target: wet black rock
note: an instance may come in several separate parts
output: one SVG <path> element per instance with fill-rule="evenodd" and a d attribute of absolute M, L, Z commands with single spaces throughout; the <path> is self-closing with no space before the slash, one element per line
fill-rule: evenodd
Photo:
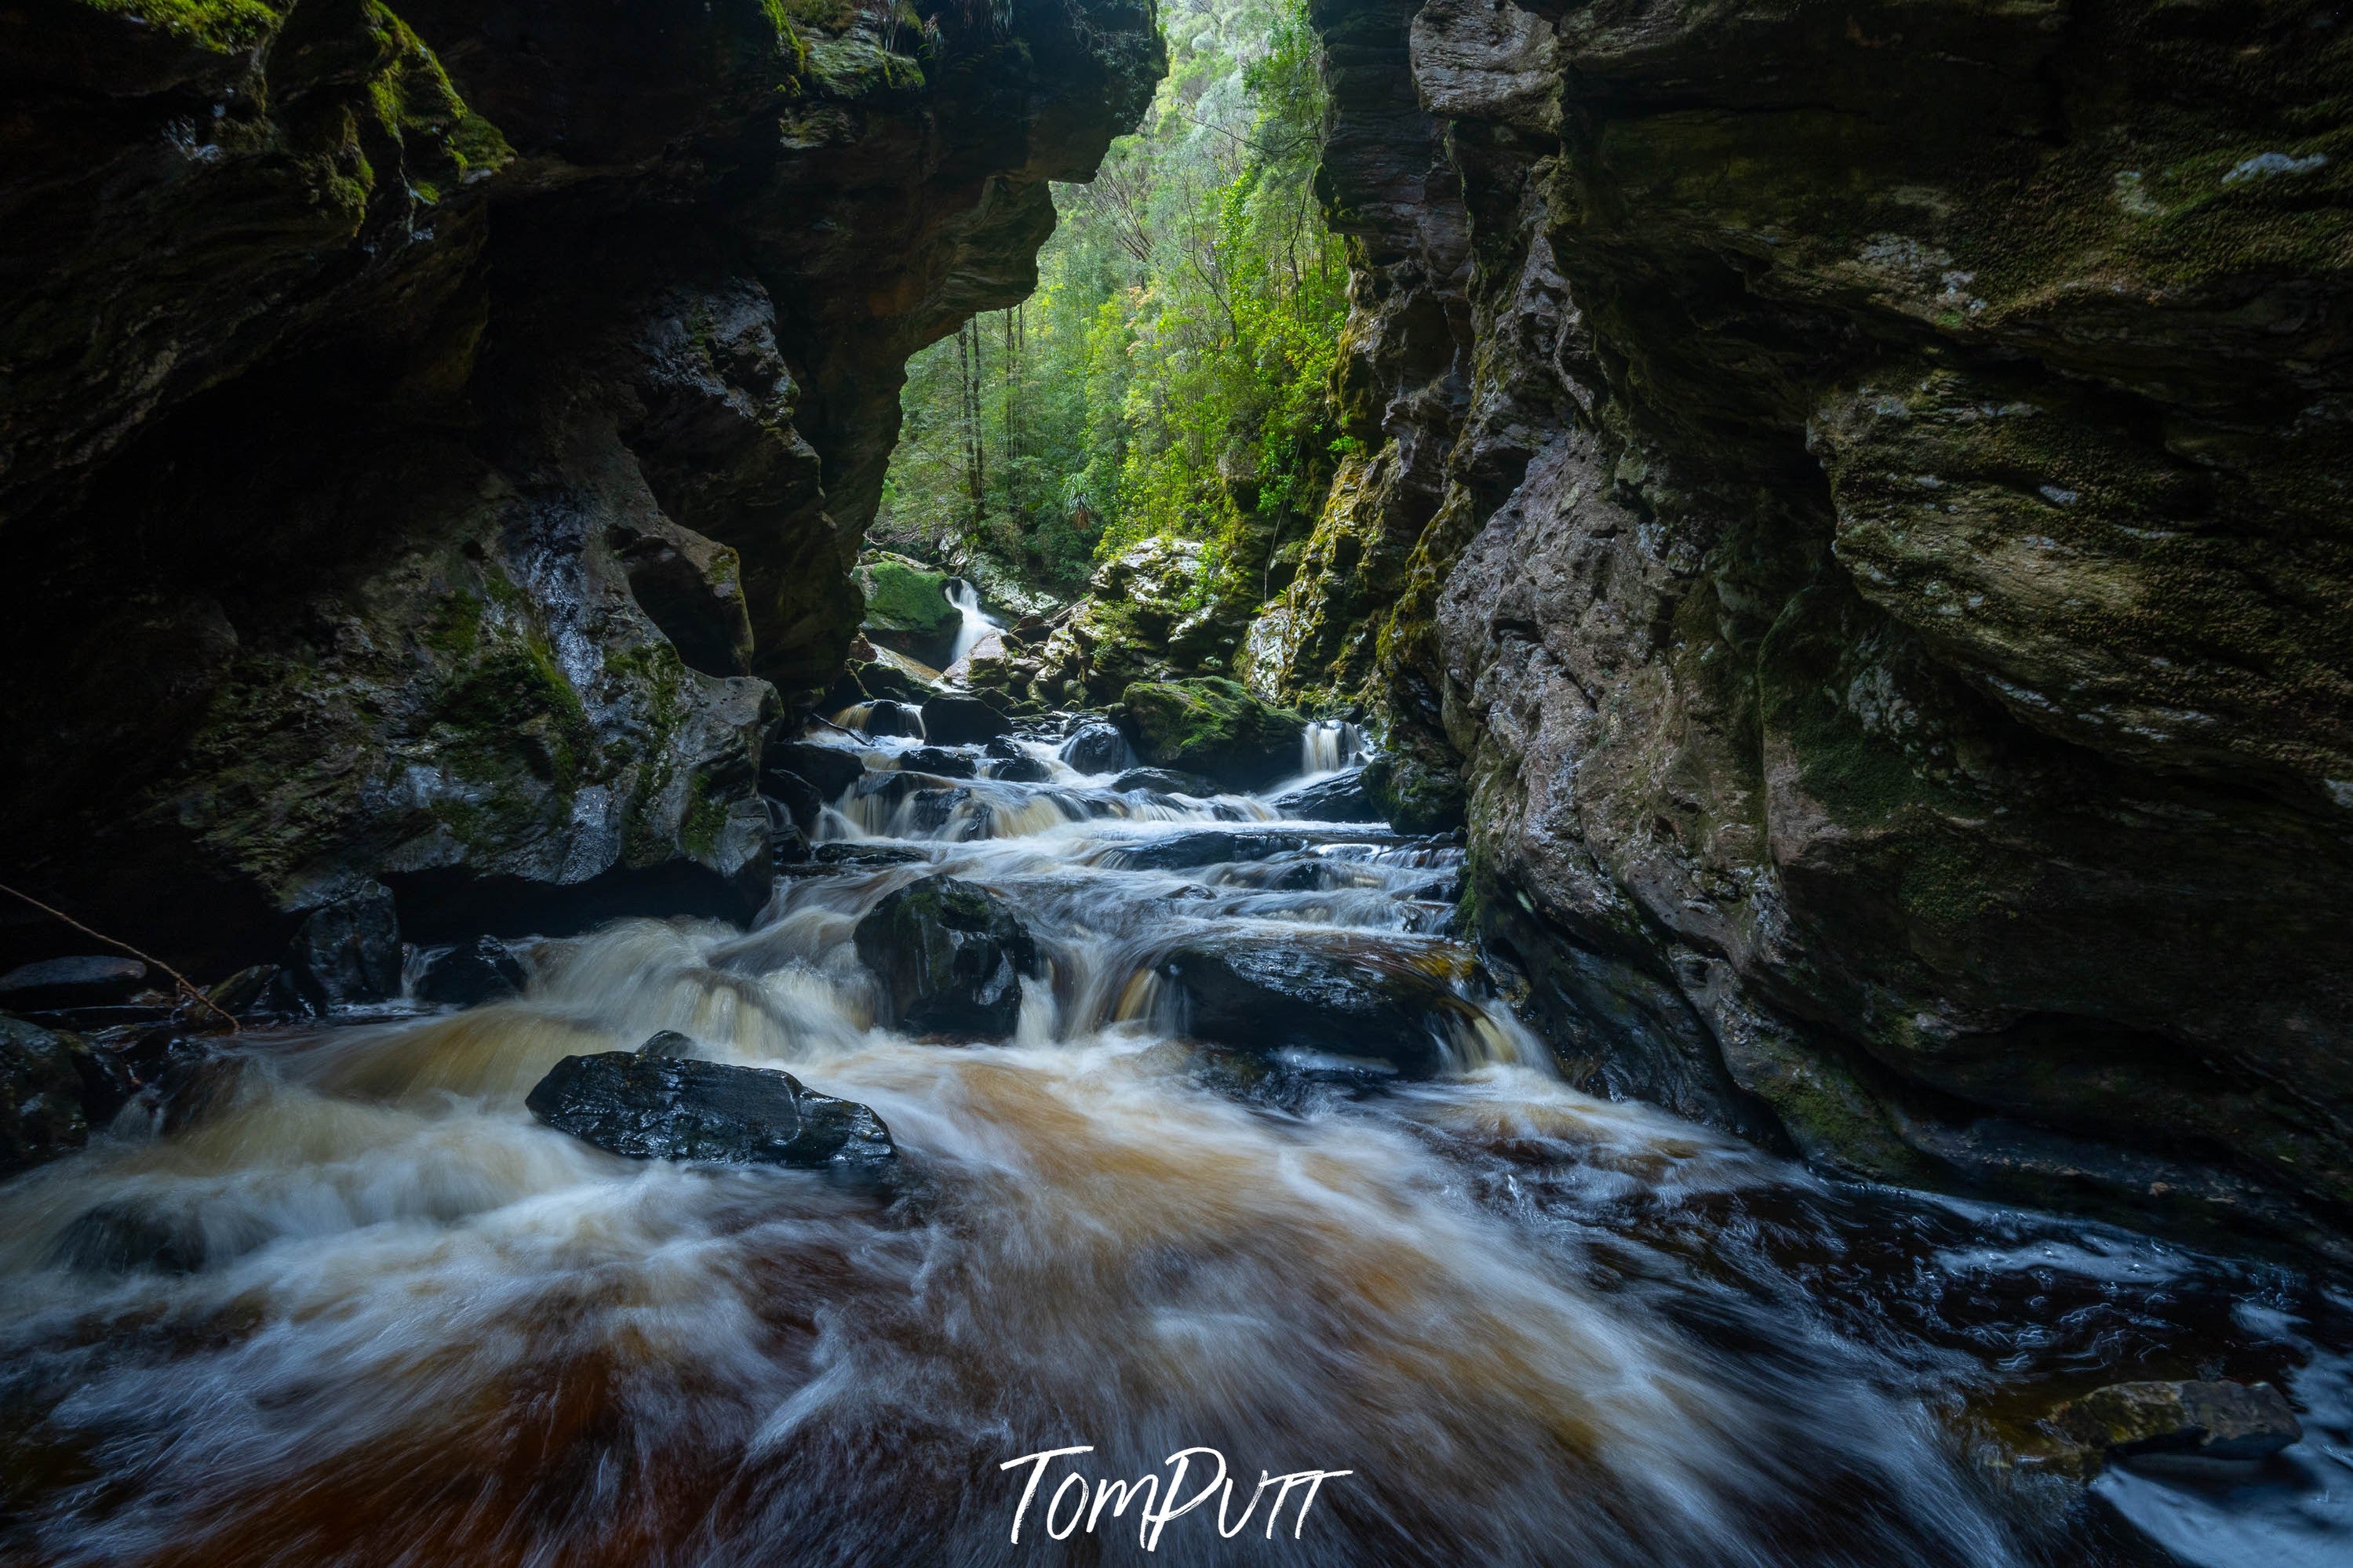
<path fill-rule="evenodd" d="M 39 1164 L 82 1147 L 90 1136 L 90 1120 L 86 1103 L 97 1068 L 88 1046 L 76 1036 L 0 1014 L 0 1177 Z"/>
<path fill-rule="evenodd" d="M 815 785 L 794 773 L 777 772 L 763 775 L 763 797 L 771 806 L 772 834 L 780 822 L 804 837 L 813 830 L 828 801 Z"/>
<path fill-rule="evenodd" d="M 919 709 L 908 704 L 888 700 L 872 702 L 858 725 L 864 734 L 874 737 L 923 738 L 924 731 Z"/>
<path fill-rule="evenodd" d="M 1063 744 L 1059 754 L 1064 762 L 1082 773 L 1095 774 L 1118 772 L 1133 761 L 1127 741 L 1117 727 L 1107 722 L 1096 721 L 1081 725 Z"/>
<path fill-rule="evenodd" d="M 696 1044 L 691 1037 L 678 1031 L 664 1030 L 656 1033 L 639 1046 L 637 1053 L 639 1057 L 659 1059 L 678 1059 L 694 1057 L 697 1053 Z"/>
<path fill-rule="evenodd" d="M 633 1157 L 785 1166 L 869 1177 L 883 1173 L 896 1159 L 896 1151 L 883 1121 L 867 1106 L 811 1091 L 787 1072 L 700 1060 L 618 1051 L 563 1058 L 528 1094 L 525 1104 L 541 1121 L 610 1152 Z"/>
<path fill-rule="evenodd" d="M 267 1010 L 273 984 L 280 979 L 281 972 L 280 965 L 265 963 L 249 966 L 236 972 L 208 989 L 206 994 L 211 1004 L 234 1016 L 244 1017 Z"/>
<path fill-rule="evenodd" d="M 468 1006 L 520 994 L 528 982 L 527 970 L 502 943 L 486 934 L 467 944 L 438 954 L 427 962 L 414 989 L 417 999 L 433 1004 Z"/>
<path fill-rule="evenodd" d="M 290 944 L 286 965 L 297 992 L 315 1008 L 385 1000 L 400 990 L 403 958 L 393 894 L 378 884 L 370 887 L 309 912 Z"/>
<path fill-rule="evenodd" d="M 1467 953 L 1450 946 L 1405 946 L 1352 937 L 1316 944 L 1272 944 L 1263 940 L 1226 937 L 1190 942 L 1170 952 L 1157 966 L 1162 978 L 1181 989 L 1187 1005 L 1186 1032 L 1203 1042 L 1261 1054 L 1294 1050 L 1383 1062 L 1407 1077 L 1430 1077 L 1444 1068 L 1447 1026 L 1474 1022 L 1477 1011 L 1452 988 L 1472 968 Z"/>
<path fill-rule="evenodd" d="M 1029 931 L 998 897 L 976 885 L 944 876 L 932 876 L 891 893 L 859 922 L 853 936 L 860 959 L 881 978 L 889 1020 L 906 1029 L 997 1037 L 1009 1036 L 1018 1022 L 1021 997 L 1019 976 L 1037 971 L 1036 949 Z"/>
<path fill-rule="evenodd" d="M 918 710 L 939 695 L 936 689 L 892 664 L 878 660 L 868 662 L 853 662 L 849 670 L 863 690 L 872 698 L 891 700 Z"/>
<path fill-rule="evenodd" d="M 1047 764 L 1036 757 L 1023 754 L 1013 757 L 990 761 L 987 776 L 1000 782 L 1029 784 L 1042 784 L 1050 782 L 1052 774 Z"/>
<path fill-rule="evenodd" d="M 1220 864 L 1258 860 L 1307 847 L 1308 839 L 1293 835 L 1227 831 L 1211 829 L 1179 834 L 1113 851 L 1109 858 L 1119 867 L 1131 869 L 1179 870 Z"/>
<path fill-rule="evenodd" d="M 987 701 L 973 696 L 934 695 L 924 700 L 922 710 L 926 733 L 931 740 L 946 744 L 978 743 L 1007 734 L 1011 721 Z"/>
<path fill-rule="evenodd" d="M 858 869 L 920 863 L 929 859 L 926 850 L 912 846 L 883 843 L 833 842 L 816 845 L 811 855 L 812 862 L 822 867 L 847 869 Z"/>
<path fill-rule="evenodd" d="M 1151 768 L 1134 768 L 1123 773 L 1108 786 L 1121 793 L 1140 789 L 1157 794 L 1179 794 L 1199 797 L 1207 797 L 1221 793 L 1216 784 L 1201 775 L 1166 769 Z"/>
<path fill-rule="evenodd" d="M 157 1131 L 165 1137 L 175 1135 L 218 1115 L 235 1102 L 249 1068 L 250 1058 L 204 1046 L 176 1053 L 152 1089 Z"/>
<path fill-rule="evenodd" d="M 977 767 L 976 758 L 935 746 L 913 748 L 902 755 L 901 767 L 944 777 L 968 779 L 976 776 Z"/>
<path fill-rule="evenodd" d="M 1270 804 L 1287 817 L 1332 822 L 1370 822 L 1383 820 L 1383 814 L 1376 807 L 1365 790 L 1362 768 L 1353 768 L 1274 798 Z"/>
<path fill-rule="evenodd" d="M 144 985 L 145 965 L 138 960 L 121 956 L 93 955 L 61 957 L 22 965 L 0 976 L 0 1006 L 29 1011 L 111 1005 L 127 1001 Z"/>
<path fill-rule="evenodd" d="M 830 805 L 859 782 L 867 770 L 859 755 L 844 749 L 805 742 L 793 742 L 766 746 L 763 758 L 764 778 L 781 774 L 797 777 L 814 788 L 822 798 L 822 804 Z"/>
<path fill-rule="evenodd" d="M 2284 1397 L 2269 1384 L 2149 1381 L 2107 1385 L 2056 1408 L 2052 1422 L 2072 1441 L 2112 1457 L 2165 1456 L 2221 1460 L 2255 1461 L 2301 1440 L 2304 1432 Z"/>

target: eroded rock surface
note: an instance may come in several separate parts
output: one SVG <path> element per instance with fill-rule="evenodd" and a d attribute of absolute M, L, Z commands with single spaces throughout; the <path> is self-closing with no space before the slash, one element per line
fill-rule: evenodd
<path fill-rule="evenodd" d="M 0 784 L 0 862 L 100 926 L 216 973 L 276 955 L 295 919 L 373 885 L 392 889 L 412 941 L 470 937 L 486 910 L 514 932 L 636 910 L 744 915 L 766 896 L 769 817 L 758 794 L 762 742 L 780 710 L 833 679 L 862 613 L 848 571 L 881 488 L 904 359 L 969 314 L 1024 297 L 1052 217 L 1049 182 L 1083 178 L 1145 103 L 1163 58 L 1148 6 L 1113 0 L 995 10 L 657 0 L 588 13 L 557 0 L 162 5 L 49 0 L 0 16 L 0 72 L 13 116 L 0 193 L 0 563 L 22 601 L 0 633 L 0 721 L 20 750 Z"/>
<path fill-rule="evenodd" d="M 1339 382 L 1351 456 L 1289 591 L 1250 631 L 1241 673 L 1266 696 L 1366 696 L 1386 718 L 1390 757 L 1365 782 L 1438 826 L 1467 805 L 1482 931 L 1528 976 L 1531 1013 L 1580 1082 L 1664 1103 L 1853 1174 L 2003 1194 L 2222 1234 L 2339 1244 L 2353 1220 L 2353 552 L 2346 539 L 2350 33 L 2327 5 L 1694 5 L 1624 0 L 1559 8 L 1393 1 L 1315 6 L 1335 105 L 1323 184 L 1355 269 Z"/>

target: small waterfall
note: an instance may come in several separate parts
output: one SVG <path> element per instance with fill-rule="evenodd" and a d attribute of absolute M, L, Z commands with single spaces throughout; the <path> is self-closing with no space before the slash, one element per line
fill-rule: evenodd
<path fill-rule="evenodd" d="M 982 610 L 976 591 L 967 579 L 951 578 L 946 588 L 946 597 L 961 613 L 962 622 L 947 661 L 947 668 L 959 664 L 989 632 L 1000 629 L 999 625 Z"/>
<path fill-rule="evenodd" d="M 1341 720 L 1321 720 L 1309 722 L 1303 736 L 1302 773 L 1310 776 L 1335 772 L 1356 762 L 1363 754 L 1363 733 L 1356 724 Z"/>

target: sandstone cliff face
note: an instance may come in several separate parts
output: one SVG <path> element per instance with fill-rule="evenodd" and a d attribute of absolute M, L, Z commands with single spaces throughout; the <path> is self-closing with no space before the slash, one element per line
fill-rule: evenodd
<path fill-rule="evenodd" d="M 618 7 L 430 0 L 9 0 L 0 6 L 0 77 L 11 96 L 0 187 L 0 558 L 16 599 L 0 638 L 0 713 L 15 762 L 0 777 L 0 859 L 11 879 L 195 963 L 260 957 L 293 912 L 385 883 L 411 931 L 579 924 L 628 904 L 738 911 L 765 895 L 768 824 L 755 790 L 761 743 L 781 704 L 832 678 L 860 614 L 846 571 L 880 490 L 904 358 L 968 313 L 1021 298 L 1052 218 L 1047 181 L 1083 177 L 1142 110 L 1163 60 L 1148 4 L 1110 0 L 992 6 L 786 0 L 656 0 Z"/>
<path fill-rule="evenodd" d="M 1841 1171 L 2306 1241 L 2353 1229 L 2353 561 L 2346 528 L 2351 40 L 2333 5 L 2219 0 L 1615 1 L 1530 10 L 1491 0 L 1324 2 L 1335 113 L 1326 198 L 1359 248 L 1345 395 L 1362 455 L 1341 478 L 1298 583 L 1253 635 L 1253 679 L 1274 690 L 1369 693 L 1406 760 L 1465 780 L 1486 935 L 1525 970 L 1532 1011 L 1585 1080 L 1715 1121 Z"/>

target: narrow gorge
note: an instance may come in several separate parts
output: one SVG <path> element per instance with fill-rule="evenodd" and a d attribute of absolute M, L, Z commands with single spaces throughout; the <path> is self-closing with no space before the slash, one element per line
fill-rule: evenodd
<path fill-rule="evenodd" d="M 2311 0 L 0 0 L 0 561 L 26 595 L 0 638 L 0 1561 L 32 1565 L 1202 1563 L 2321 1568 L 2353 1555 L 2353 548 L 2348 545 L 2353 16 Z"/>

